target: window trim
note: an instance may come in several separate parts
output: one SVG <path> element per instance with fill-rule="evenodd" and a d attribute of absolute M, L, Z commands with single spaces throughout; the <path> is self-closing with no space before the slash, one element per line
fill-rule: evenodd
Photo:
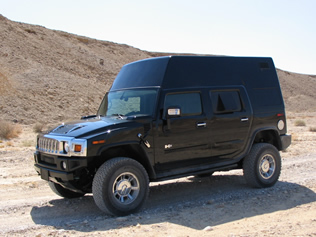
<path fill-rule="evenodd" d="M 181 109 L 181 117 L 198 116 L 203 114 L 204 112 L 202 97 L 202 93 L 203 92 L 194 90 L 195 91 L 181 91 L 167 92 L 164 97 L 163 110 L 164 108 L 164 116 L 165 118 L 168 108 L 173 107 L 177 107 Z M 172 95 L 176 95 L 178 94 L 198 94 L 200 99 L 200 107 L 201 109 L 199 113 L 183 113 L 183 110 L 180 105 L 173 104 L 173 105 L 166 106 L 166 100 L 167 96 Z"/>
<path fill-rule="evenodd" d="M 213 113 L 218 115 L 225 114 L 230 114 L 243 111 L 243 105 L 241 95 L 241 91 L 238 89 L 216 89 L 212 90 L 213 89 L 209 90 L 209 95 L 211 102 L 212 109 Z M 239 99 L 239 104 L 237 104 L 237 105 L 239 109 L 233 110 L 227 110 L 221 111 L 217 110 L 218 105 L 218 101 L 217 104 L 213 104 L 215 103 L 212 97 L 213 97 L 212 93 L 216 92 L 219 94 L 222 92 L 224 93 L 231 92 L 236 92 Z M 223 106 L 225 106 L 224 103 Z M 223 101 L 222 102 L 223 104 Z"/>

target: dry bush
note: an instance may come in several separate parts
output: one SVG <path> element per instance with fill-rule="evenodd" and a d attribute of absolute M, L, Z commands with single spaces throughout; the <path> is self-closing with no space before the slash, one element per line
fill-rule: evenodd
<path fill-rule="evenodd" d="M 25 29 L 26 32 L 32 34 L 37 34 L 36 31 L 29 29 Z"/>
<path fill-rule="evenodd" d="M 77 37 L 77 40 L 81 42 L 81 43 L 88 44 L 90 40 L 88 39 L 90 38 L 81 37 Z"/>
<path fill-rule="evenodd" d="M 306 124 L 304 120 L 296 120 L 295 122 L 295 126 L 306 126 Z"/>
<path fill-rule="evenodd" d="M 33 128 L 33 131 L 36 133 L 41 133 L 43 130 L 45 125 L 42 123 L 36 123 Z"/>
<path fill-rule="evenodd" d="M 18 137 L 19 135 L 22 131 L 21 127 L 19 125 L 10 123 L 6 121 L 0 121 L 0 138 L 9 140 L 10 139 Z"/>
<path fill-rule="evenodd" d="M 309 131 L 314 132 L 316 132 L 316 127 L 310 127 Z"/>

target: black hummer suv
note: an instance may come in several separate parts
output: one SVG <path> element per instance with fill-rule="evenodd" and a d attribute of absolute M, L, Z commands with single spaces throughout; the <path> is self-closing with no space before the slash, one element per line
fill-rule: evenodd
<path fill-rule="evenodd" d="M 147 198 L 149 191 L 149 182 L 176 178 L 186 176 L 211 174 L 216 171 L 227 171 L 233 169 L 243 169 L 245 179 L 251 186 L 259 188 L 270 187 L 276 183 L 280 175 L 281 161 L 279 151 L 287 148 L 291 142 L 291 135 L 286 135 L 287 131 L 284 103 L 275 67 L 271 58 L 182 56 L 170 56 L 142 60 L 125 65 L 118 74 L 110 90 L 105 96 L 96 115 L 83 117 L 80 121 L 60 125 L 49 132 L 38 135 L 35 156 L 35 168 L 42 179 L 47 180 L 52 190 L 57 194 L 66 198 L 76 198 L 92 192 L 96 204 L 102 211 L 115 215 L 126 215 L 139 210 Z"/>

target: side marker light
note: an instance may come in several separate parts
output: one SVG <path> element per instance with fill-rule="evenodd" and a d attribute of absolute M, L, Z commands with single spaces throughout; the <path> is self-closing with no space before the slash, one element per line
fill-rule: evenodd
<path fill-rule="evenodd" d="M 92 141 L 92 144 L 95 145 L 100 144 L 104 144 L 105 142 L 105 140 L 100 140 L 96 141 Z"/>

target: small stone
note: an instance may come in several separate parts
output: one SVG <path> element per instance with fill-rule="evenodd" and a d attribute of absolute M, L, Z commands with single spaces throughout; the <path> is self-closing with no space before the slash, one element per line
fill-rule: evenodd
<path fill-rule="evenodd" d="M 119 217 L 115 219 L 117 220 L 115 221 L 122 222 L 129 220 L 125 217 Z"/>
<path fill-rule="evenodd" d="M 213 229 L 213 227 L 209 226 L 206 227 L 202 230 L 207 231 L 212 231 Z"/>
<path fill-rule="evenodd" d="M 97 221 L 99 221 L 105 219 L 101 216 L 98 217 L 94 219 Z"/>
<path fill-rule="evenodd" d="M 207 204 L 210 205 L 214 203 L 214 200 L 211 200 L 207 201 Z"/>

